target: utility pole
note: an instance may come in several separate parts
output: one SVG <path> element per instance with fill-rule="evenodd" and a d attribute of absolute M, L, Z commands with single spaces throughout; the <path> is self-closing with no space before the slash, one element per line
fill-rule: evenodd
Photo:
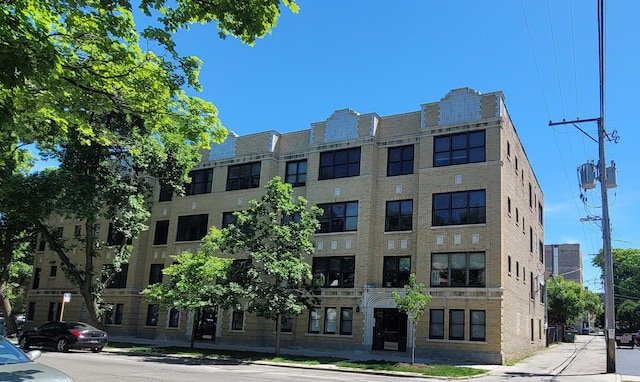
<path fill-rule="evenodd" d="M 607 188 L 608 184 L 605 154 L 605 140 L 609 139 L 605 127 L 605 52 L 604 25 L 605 21 L 604 12 L 604 0 L 598 0 L 598 35 L 599 57 L 599 84 L 600 114 L 599 118 L 580 120 L 556 122 L 549 122 L 549 126 L 565 124 L 572 124 L 584 133 L 575 123 L 597 122 L 599 154 L 598 165 L 598 178 L 601 190 L 603 250 L 605 286 L 605 328 L 606 350 L 606 373 L 615 373 L 616 369 L 615 360 L 615 308 L 613 274 L 613 265 L 611 243 L 611 236 Z"/>

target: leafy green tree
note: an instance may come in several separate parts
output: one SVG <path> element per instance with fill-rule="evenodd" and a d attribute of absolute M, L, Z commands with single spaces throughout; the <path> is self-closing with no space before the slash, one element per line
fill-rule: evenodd
<path fill-rule="evenodd" d="M 318 302 L 310 292 L 311 268 L 308 259 L 314 252 L 314 247 L 311 237 L 319 227 L 317 217 L 322 211 L 314 206 L 308 209 L 306 199 L 300 196 L 294 197 L 291 184 L 283 183 L 279 177 L 275 177 L 267 184 L 265 194 L 258 200 L 250 200 L 248 210 L 234 212 L 235 223 L 221 230 L 213 228 L 208 240 L 226 256 L 248 259 L 243 286 L 248 303 L 246 311 L 276 322 L 275 354 L 280 355 L 280 341 L 282 320 L 288 315 L 298 316 L 306 307 Z"/>
<path fill-rule="evenodd" d="M 398 310 L 406 314 L 413 324 L 412 327 L 412 345 L 411 364 L 415 363 L 416 328 L 418 323 L 424 314 L 427 306 L 431 299 L 431 295 L 425 294 L 423 292 L 425 285 L 422 283 L 417 283 L 415 274 L 411 274 L 408 283 L 404 287 L 404 293 L 400 293 L 395 290 L 392 295 L 397 305 Z"/>
<path fill-rule="evenodd" d="M 23 211 L 60 258 L 66 275 L 79 288 L 88 308 L 91 323 L 99 324 L 102 289 L 130 256 L 131 248 L 126 243 L 140 231 L 148 214 L 146 176 L 154 176 L 180 195 L 189 170 L 199 159 L 199 150 L 208 148 L 210 143 L 222 141 L 226 135 L 213 104 L 187 94 L 187 89 L 201 90 L 198 75 L 202 63 L 198 57 L 181 57 L 172 38 L 174 33 L 194 23 L 214 23 L 221 37 L 232 35 L 249 44 L 270 32 L 279 17 L 281 4 L 297 12 L 295 1 L 277 0 L 241 2 L 230 0 L 207 2 L 191 0 L 144 0 L 138 5 L 145 15 L 158 18 L 144 26 L 145 19 L 135 20 L 131 1 L 67 0 L 21 0 L 3 2 L 0 14 L 0 149 L 9 154 L 0 156 L 0 187 L 25 194 Z M 6 183 L 4 175 L 15 174 L 26 144 L 39 149 L 42 155 L 58 160 L 61 168 L 37 174 L 22 174 L 22 182 Z M 92 233 L 101 218 L 114 223 L 125 242 L 110 249 L 116 254 L 112 266 L 99 271 L 96 259 L 105 253 L 104 244 L 94 239 Z M 50 223 L 54 215 L 83 222 L 85 234 L 81 241 L 84 262 L 68 254 L 78 244 L 66 242 Z M 7 219 L 18 219 L 0 209 Z M 155 46 L 159 53 L 141 46 Z M 141 45 L 140 36 L 148 40 Z"/>
<path fill-rule="evenodd" d="M 598 295 L 590 291 L 586 290 L 578 283 L 566 280 L 561 276 L 552 276 L 547 283 L 547 295 L 548 317 L 549 322 L 557 324 L 567 325 L 575 323 L 587 314 L 600 315 L 603 310 L 603 305 Z"/>
<path fill-rule="evenodd" d="M 635 331 L 640 329 L 640 249 L 618 249 L 614 248 L 612 251 L 613 269 L 614 299 L 616 311 L 616 320 L 618 328 L 623 331 Z M 592 259 L 592 263 L 602 269 L 604 275 L 604 261 L 602 251 Z"/>

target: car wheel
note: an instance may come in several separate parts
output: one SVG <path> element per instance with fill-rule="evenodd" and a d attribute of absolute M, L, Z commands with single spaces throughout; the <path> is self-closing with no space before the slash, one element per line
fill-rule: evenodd
<path fill-rule="evenodd" d="M 90 350 L 94 353 L 98 353 L 102 351 L 102 348 L 100 347 L 96 347 L 98 348 L 93 348 Z"/>
<path fill-rule="evenodd" d="M 28 350 L 29 348 L 29 346 L 26 337 L 21 337 L 19 341 L 19 347 L 24 350 Z"/>
<path fill-rule="evenodd" d="M 60 352 L 67 352 L 68 350 L 68 344 L 66 339 L 64 338 L 60 338 L 56 343 L 56 350 Z"/>

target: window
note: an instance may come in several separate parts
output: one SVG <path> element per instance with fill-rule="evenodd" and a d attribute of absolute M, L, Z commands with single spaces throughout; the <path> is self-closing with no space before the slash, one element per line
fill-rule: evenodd
<path fill-rule="evenodd" d="M 486 312 L 478 310 L 471 310 L 470 313 L 471 320 L 470 331 L 470 339 L 473 341 L 484 341 L 486 338 Z"/>
<path fill-rule="evenodd" d="M 434 137 L 434 167 L 471 163 L 485 162 L 485 131 L 476 131 L 457 134 Z"/>
<path fill-rule="evenodd" d="M 76 237 L 76 238 L 80 236 L 81 236 L 81 226 L 79 225 L 75 225 L 74 230 L 74 237 Z"/>
<path fill-rule="evenodd" d="M 163 275 L 164 264 L 163 263 L 159 264 L 151 264 L 150 269 L 149 279 L 149 283 L 147 284 L 152 285 L 158 283 L 162 283 Z"/>
<path fill-rule="evenodd" d="M 534 300 L 535 298 L 535 284 L 534 279 L 533 272 L 530 272 L 530 296 L 531 300 Z"/>
<path fill-rule="evenodd" d="M 120 303 L 113 305 L 114 304 L 109 304 L 107 309 L 105 313 L 105 324 L 110 325 L 121 325 L 122 323 L 124 304 Z"/>
<path fill-rule="evenodd" d="M 291 184 L 293 187 L 304 186 L 306 185 L 307 167 L 307 160 L 305 159 L 303 160 L 293 161 L 287 162 L 286 167 L 285 182 Z"/>
<path fill-rule="evenodd" d="M 243 330 L 244 311 L 233 310 L 232 317 L 231 330 Z"/>
<path fill-rule="evenodd" d="M 464 326 L 465 310 L 451 309 L 449 312 L 449 340 L 464 340 Z"/>
<path fill-rule="evenodd" d="M 529 232 L 529 239 L 530 253 L 533 253 L 534 251 L 534 236 L 532 227 L 530 227 Z"/>
<path fill-rule="evenodd" d="M 519 261 L 516 261 L 516 277 L 519 278 L 520 274 L 519 265 Z"/>
<path fill-rule="evenodd" d="M 60 302 L 50 302 L 49 305 L 47 316 L 47 321 L 51 322 L 55 321 L 59 321 L 60 318 L 59 315 L 61 304 Z"/>
<path fill-rule="evenodd" d="M 474 287 L 480 287 L 485 286 L 485 254 L 482 252 L 472 252 L 470 253 L 448 253 L 432 254 L 431 273 L 431 286 L 448 286 L 455 287 L 459 286 Z"/>
<path fill-rule="evenodd" d="M 356 148 L 351 148 L 320 153 L 319 180 L 340 178 L 357 176 L 360 175 L 360 161 L 361 151 L 360 146 Z"/>
<path fill-rule="evenodd" d="M 354 287 L 355 256 L 338 256 L 336 257 L 314 257 L 312 266 L 313 274 L 313 285 L 317 287 Z"/>
<path fill-rule="evenodd" d="M 212 187 L 213 168 L 208 169 L 196 170 L 189 172 L 189 176 L 191 179 L 190 183 L 185 184 L 185 195 L 196 195 L 200 194 L 211 193 Z"/>
<path fill-rule="evenodd" d="M 179 216 L 178 221 L 178 226 L 177 230 L 176 241 L 193 241 L 200 240 L 207 234 L 208 214 L 201 214 L 199 215 L 195 215 Z"/>
<path fill-rule="evenodd" d="M 486 223 L 486 215 L 485 190 L 476 190 L 472 191 L 466 191 L 449 193 L 433 194 L 433 212 L 432 225 L 437 226 L 471 224 Z"/>
<path fill-rule="evenodd" d="M 511 275 L 512 265 L 512 259 L 510 255 L 508 257 L 508 274 Z"/>
<path fill-rule="evenodd" d="M 293 332 L 293 315 L 288 313 L 282 315 L 281 322 L 281 332 L 285 333 L 289 333 Z"/>
<path fill-rule="evenodd" d="M 510 197 L 508 197 L 507 202 L 507 211 L 510 216 L 511 213 L 511 201 Z"/>
<path fill-rule="evenodd" d="M 411 270 L 411 257 L 402 257 L 388 256 L 384 257 L 383 268 L 383 287 L 402 287 L 408 283 Z"/>
<path fill-rule="evenodd" d="M 387 176 L 391 176 L 413 174 L 414 160 L 414 145 L 405 145 L 407 146 L 393 147 L 388 149 Z"/>
<path fill-rule="evenodd" d="M 28 308 L 26 316 L 26 320 L 29 321 L 33 321 L 35 317 L 36 306 L 36 302 L 29 302 Z"/>
<path fill-rule="evenodd" d="M 223 212 L 223 216 L 221 228 L 226 228 L 230 226 L 231 224 L 235 224 L 236 220 L 236 217 L 234 216 L 234 212 Z"/>
<path fill-rule="evenodd" d="M 176 328 L 179 327 L 180 314 L 180 310 L 176 307 L 172 307 L 169 311 L 168 316 L 168 327 L 172 328 Z"/>
<path fill-rule="evenodd" d="M 101 230 L 100 224 L 95 224 L 93 227 L 93 231 L 92 236 L 93 234 L 93 239 L 97 239 L 96 240 L 100 238 L 100 228 Z"/>
<path fill-rule="evenodd" d="M 444 339 L 444 309 L 430 309 L 429 330 L 429 339 Z"/>
<path fill-rule="evenodd" d="M 169 220 L 161 220 L 156 222 L 153 245 L 166 245 L 168 240 Z"/>
<path fill-rule="evenodd" d="M 544 244 L 542 240 L 539 240 L 538 250 L 539 252 L 539 262 L 543 264 L 544 264 Z"/>
<path fill-rule="evenodd" d="M 358 202 L 345 202 L 341 203 L 318 204 L 319 208 L 323 209 L 323 214 L 318 218 L 320 225 L 319 233 L 341 232 L 357 230 L 358 206 Z"/>
<path fill-rule="evenodd" d="M 340 335 L 352 335 L 353 312 L 353 308 L 341 308 Z"/>
<path fill-rule="evenodd" d="M 57 265 L 52 265 L 50 268 L 50 272 L 49 277 L 55 278 L 57 274 Z"/>
<path fill-rule="evenodd" d="M 159 305 L 157 304 L 148 304 L 147 311 L 145 326 L 158 326 L 159 309 Z"/>
<path fill-rule="evenodd" d="M 159 202 L 167 201 L 171 201 L 172 199 L 173 190 L 170 186 L 166 185 L 162 185 L 160 188 L 159 197 Z"/>
<path fill-rule="evenodd" d="M 33 278 L 32 289 L 39 289 L 40 277 L 42 269 L 40 268 L 35 268 Z"/>
<path fill-rule="evenodd" d="M 252 163 L 238 165 L 230 166 L 228 167 L 227 184 L 226 191 L 254 188 L 259 187 L 261 166 L 260 162 L 256 162 Z"/>
<path fill-rule="evenodd" d="M 326 308 L 325 311 L 324 334 L 335 334 L 337 329 L 337 320 L 338 316 L 337 309 L 332 307 L 330 308 Z"/>
<path fill-rule="evenodd" d="M 540 225 L 543 225 L 543 208 L 542 204 L 538 204 L 538 217 Z"/>
<path fill-rule="evenodd" d="M 530 182 L 528 185 L 529 204 L 530 208 L 533 208 L 533 199 L 532 186 Z"/>
<path fill-rule="evenodd" d="M 400 200 L 398 201 L 390 201 L 386 202 L 385 232 L 396 231 L 408 231 L 412 230 L 412 216 L 413 200 Z"/>
<path fill-rule="evenodd" d="M 125 236 L 123 232 L 119 230 L 113 223 L 109 223 L 108 234 L 106 245 L 109 246 L 114 246 L 123 245 L 125 242 Z M 132 243 L 132 239 L 128 238 L 126 244 L 130 245 Z"/>
<path fill-rule="evenodd" d="M 105 288 L 126 288 L 128 269 L 129 264 L 121 264 L 121 270 L 114 275 L 109 283 Z M 103 267 L 103 276 L 102 281 L 105 282 L 107 277 L 115 271 L 115 267 L 111 264 L 104 264 Z"/>
<path fill-rule="evenodd" d="M 42 235 L 41 234 L 38 244 L 38 251 L 45 251 L 46 241 Z"/>
<path fill-rule="evenodd" d="M 319 333 L 320 331 L 320 323 L 321 317 L 320 308 L 310 308 L 309 320 L 308 327 L 308 332 L 311 333 Z"/>

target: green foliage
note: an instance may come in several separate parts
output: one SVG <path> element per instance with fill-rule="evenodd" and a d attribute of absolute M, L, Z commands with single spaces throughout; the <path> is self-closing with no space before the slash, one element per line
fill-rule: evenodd
<path fill-rule="evenodd" d="M 286 315 L 299 315 L 305 307 L 311 303 L 310 292 L 311 268 L 307 259 L 314 252 L 314 245 L 310 238 L 320 228 L 317 218 L 321 211 L 316 207 L 306 208 L 307 202 L 302 196 L 294 197 L 291 184 L 283 183 L 279 177 L 275 177 L 268 182 L 264 196 L 259 200 L 252 200 L 247 210 L 235 212 L 235 223 L 219 231 L 215 230 L 207 245 L 217 248 L 226 255 L 250 260 L 246 269 L 246 276 L 243 281 L 248 305 L 247 310 L 259 316 L 277 322 L 276 354 L 279 354 L 279 321 Z"/>
<path fill-rule="evenodd" d="M 613 282 L 615 291 L 614 298 L 616 310 L 616 316 L 617 328 L 624 331 L 635 331 L 640 329 L 640 249 L 616 249 L 612 249 L 613 271 Z M 593 264 L 601 268 L 604 275 L 604 260 L 602 250 L 592 261 Z"/>
<path fill-rule="evenodd" d="M 603 311 L 603 304 L 598 295 L 585 289 L 578 283 L 571 281 L 564 280 L 563 276 L 552 276 L 547 283 L 547 296 L 548 318 L 550 323 L 569 325 L 574 323 L 581 319 L 585 314 L 600 315 Z"/>
<path fill-rule="evenodd" d="M 417 283 L 415 274 L 411 273 L 408 284 L 404 286 L 404 294 L 394 291 L 392 295 L 397 305 L 398 310 L 406 314 L 413 324 L 412 336 L 413 340 L 411 363 L 413 364 L 415 360 L 415 329 L 419 321 L 425 313 L 427 306 L 431 299 L 431 295 L 425 294 L 423 292 L 425 285 L 422 283 Z"/>
<path fill-rule="evenodd" d="M 163 270 L 164 275 L 168 277 L 168 281 L 151 285 L 142 292 L 150 302 L 159 304 L 165 308 L 176 307 L 190 310 L 217 305 L 224 307 L 233 307 L 237 305 L 237 295 L 241 291 L 225 282 L 230 269 L 231 259 L 224 259 L 213 256 L 210 251 L 200 251 L 195 254 L 184 252 L 179 255 L 175 256 L 175 264 Z"/>

